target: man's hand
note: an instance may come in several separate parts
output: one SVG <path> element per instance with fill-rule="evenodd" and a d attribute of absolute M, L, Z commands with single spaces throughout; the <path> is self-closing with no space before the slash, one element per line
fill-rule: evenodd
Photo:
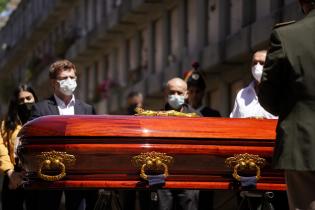
<path fill-rule="evenodd" d="M 17 172 L 11 169 L 12 170 L 7 171 L 7 174 L 9 178 L 9 189 L 17 189 L 22 183 L 25 173 L 26 172 Z"/>

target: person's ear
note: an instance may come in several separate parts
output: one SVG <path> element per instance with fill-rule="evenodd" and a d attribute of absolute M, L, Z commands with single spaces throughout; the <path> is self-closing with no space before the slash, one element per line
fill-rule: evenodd
<path fill-rule="evenodd" d="M 168 99 L 168 95 L 169 93 L 168 88 L 164 88 L 164 92 L 163 90 L 164 94 L 164 98 L 167 100 Z"/>
<path fill-rule="evenodd" d="M 188 93 L 187 89 L 184 93 L 184 96 L 185 100 L 188 99 Z"/>
<path fill-rule="evenodd" d="M 57 79 L 50 79 L 50 84 L 53 89 L 54 90 L 55 90 L 56 80 Z"/>

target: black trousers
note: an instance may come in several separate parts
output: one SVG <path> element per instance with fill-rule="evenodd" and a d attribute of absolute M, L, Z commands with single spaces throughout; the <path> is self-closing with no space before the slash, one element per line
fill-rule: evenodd
<path fill-rule="evenodd" d="M 214 191 L 206 190 L 200 190 L 199 195 L 199 202 L 198 209 L 201 210 L 212 210 L 213 208 L 213 203 Z"/>
<path fill-rule="evenodd" d="M 33 210 L 34 208 L 34 203 L 32 195 L 32 191 L 28 190 L 24 190 L 23 188 L 20 188 L 12 190 L 8 188 L 9 183 L 9 179 L 7 175 L 4 176 L 4 177 L 2 193 L 1 197 L 2 199 L 2 210 L 24 210 L 23 205 L 25 202 L 26 210 Z"/>
<path fill-rule="evenodd" d="M 62 195 L 63 190 L 36 190 L 34 193 L 34 197 L 36 198 L 35 205 L 36 203 L 34 210 L 58 210 L 60 206 L 60 203 Z"/>
<path fill-rule="evenodd" d="M 122 209 L 125 210 L 135 210 L 135 204 L 137 197 L 136 195 L 138 191 L 139 199 L 140 210 L 153 210 L 154 208 L 152 207 L 153 205 L 151 201 L 151 194 L 150 196 L 151 191 L 147 190 L 126 190 L 122 191 Z"/>
<path fill-rule="evenodd" d="M 98 190 L 65 190 L 65 202 L 66 210 L 77 210 L 82 200 L 85 199 L 86 206 L 85 210 L 94 210 L 95 205 L 98 198 Z"/>
<path fill-rule="evenodd" d="M 170 190 L 165 189 L 161 190 L 158 190 L 158 209 L 161 210 L 198 210 L 198 206 L 199 190 Z"/>
<path fill-rule="evenodd" d="M 78 209 L 80 205 L 82 200 L 85 199 L 86 203 L 86 207 L 85 210 L 93 210 L 98 197 L 98 190 L 91 190 L 78 189 L 74 190 L 65 190 L 65 206 L 66 210 L 76 210 Z M 36 202 L 36 207 L 32 209 L 37 210 L 57 210 L 59 209 L 63 190 L 37 190 L 35 195 L 36 199 L 35 204 Z"/>

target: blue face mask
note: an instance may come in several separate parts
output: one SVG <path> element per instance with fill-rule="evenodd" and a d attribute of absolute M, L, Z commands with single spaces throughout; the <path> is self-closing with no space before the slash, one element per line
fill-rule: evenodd
<path fill-rule="evenodd" d="M 170 106 L 174 109 L 178 109 L 183 105 L 185 101 L 185 97 L 181 95 L 168 95 L 168 102 Z"/>

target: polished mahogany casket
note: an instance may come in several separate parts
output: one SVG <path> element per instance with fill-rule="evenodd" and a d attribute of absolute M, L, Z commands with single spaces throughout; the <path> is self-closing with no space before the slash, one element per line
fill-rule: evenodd
<path fill-rule="evenodd" d="M 37 188 L 121 188 L 129 189 L 140 188 L 149 188 L 148 181 L 155 175 L 161 174 L 165 179 L 165 183 L 159 187 L 174 189 L 231 189 L 239 187 L 238 182 L 241 176 L 252 176 L 257 178 L 256 190 L 285 190 L 283 172 L 271 169 L 271 160 L 275 137 L 276 120 L 249 119 L 169 117 L 132 116 L 94 115 L 78 115 L 74 116 L 47 116 L 36 119 L 26 124 L 20 132 L 20 144 L 18 148 L 18 155 L 27 174 L 27 181 L 24 187 Z"/>

